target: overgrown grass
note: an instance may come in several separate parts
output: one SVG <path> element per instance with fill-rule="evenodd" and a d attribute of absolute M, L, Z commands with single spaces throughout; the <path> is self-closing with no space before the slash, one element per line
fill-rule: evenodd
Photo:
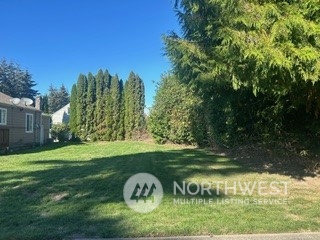
<path fill-rule="evenodd" d="M 320 178 L 307 178 L 297 180 L 292 176 L 278 173 L 256 172 L 238 162 L 225 157 L 217 156 L 203 150 L 191 149 L 184 149 L 174 146 L 162 146 L 149 143 L 135 142 L 115 142 L 111 143 L 90 143 L 70 145 L 60 144 L 0 157 L 0 239 L 52 239 L 81 237 L 128 237 L 151 236 L 194 235 L 247 233 L 268 233 L 314 231 L 320 231 Z M 283 193 L 275 196 L 261 196 L 255 189 L 253 196 L 225 193 L 201 196 L 187 196 L 191 198 L 213 200 L 212 204 L 174 204 L 174 199 L 185 197 L 173 195 L 173 181 L 181 182 L 222 182 L 221 189 L 226 183 L 263 181 L 290 181 L 287 196 Z M 155 175 L 163 185 L 164 195 L 162 202 L 156 210 L 147 214 L 139 214 L 128 208 L 123 199 L 123 186 L 129 177 L 139 172 L 146 172 Z M 255 200 L 260 198 L 273 199 L 287 199 L 289 204 L 254 204 Z M 235 198 L 249 200 L 249 204 L 227 203 Z"/>

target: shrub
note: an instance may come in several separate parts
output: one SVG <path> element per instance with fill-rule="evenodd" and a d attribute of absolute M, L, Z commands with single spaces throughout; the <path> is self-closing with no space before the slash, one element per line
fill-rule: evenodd
<path fill-rule="evenodd" d="M 51 134 L 52 138 L 59 141 L 60 142 L 68 141 L 69 140 L 70 130 L 68 125 L 64 124 L 54 124 L 51 129 Z"/>

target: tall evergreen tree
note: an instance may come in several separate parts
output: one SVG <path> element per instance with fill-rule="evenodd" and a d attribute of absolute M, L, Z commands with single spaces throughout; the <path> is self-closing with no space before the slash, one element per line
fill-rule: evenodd
<path fill-rule="evenodd" d="M 102 140 L 107 140 L 106 134 L 107 130 L 106 124 L 107 112 L 107 108 L 106 104 L 109 91 L 110 81 L 111 77 L 107 69 L 104 73 L 100 68 L 96 76 L 96 109 L 95 113 L 96 117 L 96 129 L 95 131 L 97 139 Z"/>
<path fill-rule="evenodd" d="M 51 84 L 48 90 L 49 94 L 48 92 L 48 105 L 49 113 L 53 113 L 57 110 L 58 110 L 57 106 L 59 101 L 58 96 L 58 89 Z"/>
<path fill-rule="evenodd" d="M 133 83 L 134 85 L 134 80 L 135 76 L 133 72 L 131 72 L 128 79 L 125 83 L 124 92 L 125 112 L 124 122 L 125 128 L 125 138 L 127 139 L 131 139 L 133 134 L 134 126 L 134 88 Z"/>
<path fill-rule="evenodd" d="M 87 116 L 86 114 L 87 104 L 87 88 L 88 90 L 87 78 L 84 74 L 80 74 L 78 79 L 77 86 L 77 111 L 76 109 L 77 115 L 77 132 L 79 137 L 83 140 L 87 138 L 86 120 Z"/>
<path fill-rule="evenodd" d="M 108 70 L 105 70 L 104 75 L 104 87 L 106 90 L 110 90 L 111 80 L 112 76 L 110 74 Z"/>
<path fill-rule="evenodd" d="M 32 75 L 27 71 L 21 69 L 20 66 L 14 63 L 8 63 L 4 58 L 0 63 L 0 91 L 10 96 L 20 98 L 25 97 L 33 99 L 38 95 L 38 91 L 33 89 L 36 85 L 35 81 L 32 79 Z"/>
<path fill-rule="evenodd" d="M 77 105 L 78 101 L 77 92 L 77 85 L 75 84 L 73 84 L 71 92 L 70 101 L 70 116 L 69 123 L 70 129 L 73 135 L 76 136 L 78 132 L 77 121 Z"/>
<path fill-rule="evenodd" d="M 130 128 L 127 138 L 131 138 L 136 137 L 142 131 L 145 126 L 144 113 L 144 86 L 142 81 L 138 76 L 133 73 L 130 75 L 130 79 L 126 83 L 127 94 L 124 93 L 123 81 L 119 79 L 118 74 L 112 77 L 107 70 L 104 72 L 100 69 L 95 77 L 90 73 L 86 76 L 80 73 L 77 83 L 72 88 L 70 104 L 70 126 L 72 133 L 84 140 L 90 138 L 94 140 L 103 140 L 112 141 L 125 139 L 126 127 Z M 128 121 L 126 126 L 125 117 Z M 127 99 L 124 98 L 126 94 Z"/>
<path fill-rule="evenodd" d="M 202 130 L 203 121 L 196 124 L 193 123 L 198 120 L 197 114 L 199 109 L 201 109 L 201 100 L 188 85 L 182 83 L 173 75 L 164 75 L 158 85 L 156 94 L 154 100 L 154 104 L 151 110 L 148 122 L 148 128 L 155 139 L 159 144 L 168 141 L 180 144 L 182 143 L 189 144 L 200 143 L 198 142 L 204 140 L 202 135 L 204 131 Z"/>
<path fill-rule="evenodd" d="M 46 94 L 43 96 L 41 96 L 41 105 L 40 107 L 41 111 L 42 111 L 47 114 L 49 113 L 49 108 L 48 99 L 48 95 Z"/>
<path fill-rule="evenodd" d="M 142 80 L 139 76 L 132 72 L 131 72 L 127 81 L 125 84 L 125 94 L 124 92 L 125 100 L 125 134 L 128 139 L 140 137 L 136 135 L 139 135 L 144 131 L 145 125 L 144 106 L 145 108 L 145 94 L 144 85 Z"/>
<path fill-rule="evenodd" d="M 86 126 L 87 134 L 90 136 L 95 131 L 96 127 L 95 128 L 96 121 L 95 117 L 96 101 L 96 81 L 92 73 L 89 73 L 88 76 L 88 87 L 86 103 L 87 108 L 86 109 Z"/>
<path fill-rule="evenodd" d="M 97 74 L 95 78 L 96 80 L 96 101 L 95 120 L 96 120 L 95 127 L 95 132 L 99 140 L 102 140 L 103 138 L 105 127 L 105 80 L 103 70 L 100 69 Z"/>
<path fill-rule="evenodd" d="M 225 119 L 223 128 L 244 129 L 239 123 L 254 122 L 250 124 L 256 126 L 254 132 L 259 130 L 268 125 L 267 129 L 281 127 L 286 116 L 304 107 L 306 117 L 310 111 L 316 118 L 320 116 L 320 102 L 318 97 L 320 93 L 320 40 L 319 7 L 318 1 L 271 1 L 263 0 L 259 1 L 247 0 L 240 1 L 220 0 L 176 0 L 175 8 L 182 30 L 182 37 L 175 33 L 164 38 L 166 51 L 174 66 L 174 70 L 180 81 L 197 86 L 206 106 L 210 108 L 206 113 L 211 112 L 205 119 Z M 219 99 L 219 110 L 216 105 L 209 104 L 213 98 Z M 243 114 L 244 109 L 252 114 Z M 216 116 L 219 111 L 223 116 Z"/>
<path fill-rule="evenodd" d="M 134 90 L 135 98 L 135 127 L 136 131 L 140 132 L 144 131 L 145 127 L 145 117 L 144 113 L 145 105 L 145 91 L 144 84 L 141 78 L 137 75 L 136 74 L 135 83 L 135 92 Z"/>
<path fill-rule="evenodd" d="M 28 98 L 33 99 L 38 95 L 38 91 L 33 89 L 36 85 L 36 84 L 32 79 L 32 75 L 27 71 L 25 71 L 20 77 L 19 83 L 18 85 L 21 90 L 20 91 L 20 96 L 22 97 L 24 96 Z M 17 87 L 16 85 L 15 88 Z"/>
<path fill-rule="evenodd" d="M 118 131 L 117 136 L 117 140 L 124 140 L 125 136 L 124 118 L 125 117 L 124 94 L 124 89 L 123 82 L 121 79 L 119 82 L 119 106 L 120 104 L 119 111 L 120 111 L 119 118 Z"/>
<path fill-rule="evenodd" d="M 105 107 L 106 105 L 105 110 L 106 116 L 105 114 L 106 129 L 106 133 L 103 140 L 110 141 L 112 140 L 112 134 L 114 130 L 113 128 L 114 124 L 113 111 L 113 100 L 111 94 L 111 90 L 108 88 L 106 92 L 106 95 L 105 102 L 106 100 Z"/>
<path fill-rule="evenodd" d="M 67 89 L 64 84 L 62 84 L 59 90 L 59 95 L 60 103 L 61 107 L 63 107 L 69 103 L 70 103 L 70 95 Z"/>
<path fill-rule="evenodd" d="M 110 91 L 111 81 L 112 77 L 107 70 L 104 73 L 104 95 L 105 115 L 105 125 L 104 134 L 105 132 L 103 139 L 107 141 L 110 141 L 111 139 L 113 122 L 112 111 L 112 100 L 110 95 Z"/>
<path fill-rule="evenodd" d="M 116 75 L 111 78 L 110 92 L 110 101 L 111 109 L 112 123 L 111 127 L 112 131 L 111 138 L 112 141 L 119 140 L 118 137 L 121 138 L 121 133 L 120 135 L 121 127 L 121 95 L 120 84 L 119 79 L 117 75 Z"/>

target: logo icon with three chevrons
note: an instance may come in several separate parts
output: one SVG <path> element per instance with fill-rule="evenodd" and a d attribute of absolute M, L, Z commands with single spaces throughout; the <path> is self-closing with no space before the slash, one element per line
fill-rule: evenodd
<path fill-rule="evenodd" d="M 163 195 L 163 189 L 161 184 L 159 180 L 154 176 L 150 174 L 146 173 L 140 173 L 134 175 L 128 179 L 124 187 L 123 192 L 124 199 L 128 206 L 135 211 L 141 213 L 146 213 L 150 212 L 154 210 L 158 207 L 161 202 Z"/>

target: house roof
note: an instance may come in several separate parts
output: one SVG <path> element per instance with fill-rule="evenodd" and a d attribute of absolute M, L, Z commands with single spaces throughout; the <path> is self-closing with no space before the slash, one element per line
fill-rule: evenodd
<path fill-rule="evenodd" d="M 22 108 L 29 109 L 35 111 L 41 111 L 32 106 L 27 106 L 23 103 L 22 102 L 18 103 L 20 104 L 14 105 L 11 100 L 12 99 L 14 98 L 12 97 L 1 92 L 0 93 L 0 104 L 5 104 L 11 106 L 17 106 Z"/>
<path fill-rule="evenodd" d="M 57 114 L 61 113 L 59 112 L 64 112 L 68 110 L 69 107 L 70 109 L 70 103 L 68 103 L 68 104 L 64 106 L 52 114 L 52 115 Z"/>
<path fill-rule="evenodd" d="M 55 124 L 68 123 L 69 121 L 69 115 L 70 103 L 66 105 L 54 113 L 52 115 L 52 123 Z"/>

